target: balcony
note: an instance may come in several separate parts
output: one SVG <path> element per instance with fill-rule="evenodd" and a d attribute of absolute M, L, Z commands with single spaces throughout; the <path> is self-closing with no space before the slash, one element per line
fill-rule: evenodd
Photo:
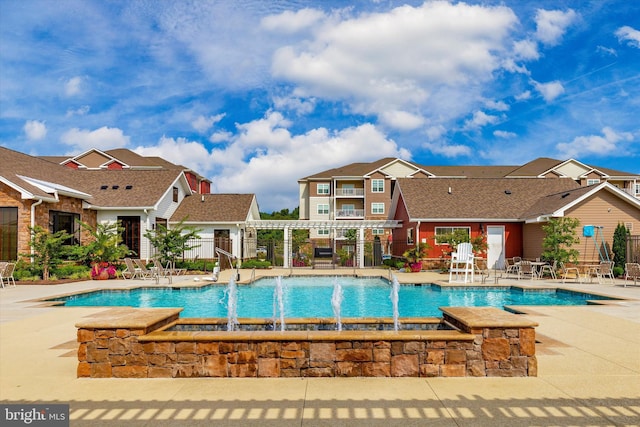
<path fill-rule="evenodd" d="M 345 210 L 337 210 L 335 215 L 336 219 L 343 219 L 347 218 L 352 219 L 363 219 L 365 215 L 365 210 L 363 209 L 347 209 Z"/>
<path fill-rule="evenodd" d="M 337 188 L 336 187 L 335 192 L 336 197 L 364 197 L 364 188 Z"/>

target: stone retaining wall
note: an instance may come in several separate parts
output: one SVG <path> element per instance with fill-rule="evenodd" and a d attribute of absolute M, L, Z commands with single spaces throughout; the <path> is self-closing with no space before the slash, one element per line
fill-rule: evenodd
<path fill-rule="evenodd" d="M 515 376 L 537 376 L 537 366 L 535 355 L 535 324 L 497 309 L 473 308 L 444 308 L 444 319 L 455 325 L 461 331 L 317 331 L 177 332 L 158 330 L 177 319 L 179 309 L 117 309 L 117 315 L 98 318 L 78 324 L 78 377 L 159 378 L 192 377 L 410 377 Z"/>

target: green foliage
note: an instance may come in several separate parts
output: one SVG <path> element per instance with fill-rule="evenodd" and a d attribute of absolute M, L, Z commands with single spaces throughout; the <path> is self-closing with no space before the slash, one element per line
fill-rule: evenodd
<path fill-rule="evenodd" d="M 404 267 L 405 262 L 403 260 L 395 258 L 391 258 L 387 259 L 384 259 L 382 264 L 391 268 L 399 269 Z"/>
<path fill-rule="evenodd" d="M 52 274 L 61 279 L 89 279 L 91 270 L 90 268 L 84 265 L 78 265 L 69 263 L 65 263 L 60 265 L 52 271 Z"/>
<path fill-rule="evenodd" d="M 65 244 L 71 236 L 65 231 L 60 231 L 53 234 L 38 225 L 34 227 L 29 227 L 31 234 L 29 245 L 33 251 L 33 254 L 22 254 L 22 256 L 28 257 L 32 257 L 35 264 L 42 267 L 42 276 L 43 280 L 49 280 L 51 270 L 62 262 L 64 257 L 69 253 L 68 248 Z"/>
<path fill-rule="evenodd" d="M 260 214 L 261 219 L 266 220 L 272 219 L 273 220 L 295 220 L 299 219 L 299 209 L 297 206 L 291 213 L 288 209 L 283 209 L 278 212 L 272 212 L 271 214 L 262 212 Z M 257 236 L 259 241 L 282 241 L 284 238 L 283 230 L 257 230 Z M 291 230 L 294 240 L 298 234 L 304 234 L 308 230 Z"/>
<path fill-rule="evenodd" d="M 419 243 L 418 245 L 407 250 L 403 253 L 403 257 L 406 259 L 409 264 L 418 263 L 422 258 L 426 257 L 427 251 L 432 248 L 429 244 L 425 243 Z"/>
<path fill-rule="evenodd" d="M 613 271 L 614 277 L 619 277 L 623 276 L 624 272 L 624 268 L 621 266 L 614 266 Z"/>
<path fill-rule="evenodd" d="M 357 239 L 357 230 L 355 229 L 348 229 L 344 234 L 345 239 L 349 242 L 355 242 Z"/>
<path fill-rule="evenodd" d="M 114 263 L 119 260 L 130 254 L 129 248 L 124 244 L 122 244 L 122 239 L 121 235 L 122 229 L 119 222 L 115 222 L 99 223 L 95 228 L 86 223 L 80 222 L 80 225 L 91 235 L 92 239 L 86 245 L 73 247 L 74 258 L 88 265 L 96 263 Z"/>
<path fill-rule="evenodd" d="M 571 247 L 580 242 L 576 231 L 580 223 L 578 219 L 568 217 L 552 218 L 547 224 L 542 226 L 542 229 L 545 234 L 542 245 L 543 247 L 542 257 L 547 260 L 551 261 L 566 262 L 576 262 L 579 254 L 578 250 Z"/>
<path fill-rule="evenodd" d="M 175 263 L 177 258 L 181 256 L 186 251 L 199 247 L 199 245 L 189 245 L 188 241 L 194 239 L 201 239 L 199 233 L 203 231 L 192 226 L 184 225 L 185 217 L 176 225 L 170 229 L 162 225 L 158 225 L 156 229 L 147 231 L 144 235 L 151 243 L 155 248 L 162 262 L 170 262 Z"/>
<path fill-rule="evenodd" d="M 487 245 L 484 235 L 479 235 L 471 239 L 469 233 L 466 229 L 458 228 L 451 233 L 436 236 L 439 243 L 446 243 L 450 245 L 453 250 L 461 243 L 465 243 L 470 242 L 474 253 L 481 253 L 486 251 Z"/>
<path fill-rule="evenodd" d="M 266 269 L 271 267 L 271 263 L 268 261 L 259 260 L 253 259 L 249 259 L 251 260 L 247 260 L 242 263 L 241 268 L 246 269 L 256 268 L 257 269 Z"/>
<path fill-rule="evenodd" d="M 627 239 L 630 234 L 627 228 L 622 224 L 618 223 L 613 235 L 613 245 L 612 249 L 613 253 L 613 260 L 616 266 L 622 267 L 626 262 L 626 255 Z"/>

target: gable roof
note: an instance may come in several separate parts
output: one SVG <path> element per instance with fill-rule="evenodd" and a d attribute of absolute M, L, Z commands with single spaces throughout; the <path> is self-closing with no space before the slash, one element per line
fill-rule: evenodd
<path fill-rule="evenodd" d="M 259 214 L 256 199 L 254 194 L 198 194 L 185 198 L 170 219 L 170 222 L 178 222 L 187 217 L 186 223 L 221 222 L 242 222 L 252 219 L 259 219 Z"/>
<path fill-rule="evenodd" d="M 75 172 L 79 187 L 93 196 L 90 202 L 92 209 L 117 208 L 155 208 L 160 199 L 174 186 L 181 180 L 184 188 L 188 188 L 188 184 L 182 172 L 178 170 L 77 170 Z"/>
<path fill-rule="evenodd" d="M 73 177 L 74 170 L 70 168 L 36 157 L 31 156 L 0 146 L 0 163 L 2 167 L 0 171 L 0 181 L 17 191 L 21 193 L 22 199 L 42 199 L 46 201 L 57 201 L 57 194 L 65 194 L 73 197 L 85 199 L 90 197 Z"/>
<path fill-rule="evenodd" d="M 400 178 L 397 183 L 390 214 L 394 214 L 398 203 L 404 203 L 411 221 L 493 220 L 510 221 L 521 221 L 530 208 L 541 198 L 550 194 L 562 193 L 579 188 L 579 184 L 570 179 L 557 179 L 523 178 L 519 179 L 505 178 Z"/>

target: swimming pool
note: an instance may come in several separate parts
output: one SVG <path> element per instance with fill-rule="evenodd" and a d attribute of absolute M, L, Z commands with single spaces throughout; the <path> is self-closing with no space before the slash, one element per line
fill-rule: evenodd
<path fill-rule="evenodd" d="M 393 306 L 390 296 L 391 286 L 388 281 L 380 278 L 330 277 L 312 277 L 282 277 L 284 312 L 285 318 L 302 317 L 334 317 L 331 299 L 335 279 L 339 282 L 343 291 L 341 317 L 393 317 Z M 419 285 L 403 285 L 399 287 L 398 311 L 400 317 L 413 317 L 442 316 L 438 306 L 463 306 L 470 307 L 487 306 L 501 308 L 512 305 L 586 305 L 588 300 L 612 299 L 608 297 L 559 289 L 527 290 L 516 287 L 443 287 L 432 284 Z M 129 290 L 104 290 L 57 298 L 52 301 L 63 301 L 65 306 L 121 306 L 144 307 L 184 307 L 181 317 L 227 317 L 226 286 L 213 285 L 200 288 L 140 288 Z M 262 278 L 252 284 L 238 287 L 237 317 L 258 318 L 273 318 L 275 278 Z"/>

